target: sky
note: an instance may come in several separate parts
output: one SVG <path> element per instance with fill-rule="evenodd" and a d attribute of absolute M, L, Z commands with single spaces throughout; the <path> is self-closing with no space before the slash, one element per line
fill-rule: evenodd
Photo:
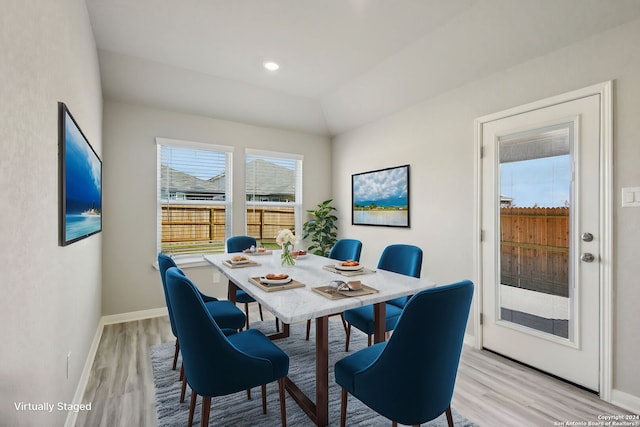
<path fill-rule="evenodd" d="M 354 203 L 365 201 L 378 201 L 388 199 L 392 199 L 407 198 L 408 191 L 407 168 L 401 167 L 370 173 L 354 175 L 353 180 Z"/>
<path fill-rule="evenodd" d="M 570 201 L 570 185 L 571 171 L 569 155 L 558 156 L 508 163 L 502 163 L 500 167 L 501 183 L 501 196 L 513 198 L 513 205 L 517 207 L 532 207 L 536 205 L 540 207 L 563 207 Z"/>

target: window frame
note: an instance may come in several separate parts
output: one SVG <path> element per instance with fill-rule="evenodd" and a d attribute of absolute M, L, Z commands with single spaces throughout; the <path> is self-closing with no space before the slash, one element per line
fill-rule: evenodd
<path fill-rule="evenodd" d="M 156 185 L 157 189 L 156 198 L 156 252 L 161 252 L 162 246 L 162 206 L 172 204 L 170 199 L 162 199 L 162 147 L 170 147 L 191 150 L 197 150 L 223 153 L 225 156 L 225 201 L 213 200 L 196 200 L 178 201 L 182 204 L 210 206 L 225 206 L 225 236 L 223 242 L 223 246 L 227 238 L 232 235 L 233 201 L 233 157 L 234 147 L 222 145 L 160 137 L 156 137 L 155 140 L 157 153 L 156 166 Z M 194 252 L 186 253 L 174 252 L 172 256 L 185 258 L 203 255 L 203 252 Z"/>
<path fill-rule="evenodd" d="M 302 240 L 303 212 L 303 164 L 304 156 L 300 154 L 257 149 L 249 148 L 245 148 L 244 159 L 244 178 L 245 184 L 242 190 L 243 194 L 244 206 L 243 212 L 244 216 L 244 224 L 245 234 L 248 234 L 248 209 L 252 206 L 275 207 L 280 206 L 289 207 L 293 206 L 294 210 L 294 225 L 297 239 Z M 294 173 L 295 178 L 294 189 L 295 202 L 257 201 L 247 201 L 247 167 L 249 157 L 255 157 L 269 159 L 284 160 L 295 161 L 296 166 Z"/>

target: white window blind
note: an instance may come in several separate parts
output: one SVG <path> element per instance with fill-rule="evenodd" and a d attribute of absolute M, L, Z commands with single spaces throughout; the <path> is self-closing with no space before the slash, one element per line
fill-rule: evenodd
<path fill-rule="evenodd" d="M 302 156 L 293 154 L 253 150 L 246 150 L 245 161 L 245 189 L 247 234 L 255 238 L 264 245 L 275 247 L 275 238 L 279 230 L 287 228 L 299 234 L 302 232 Z"/>
<path fill-rule="evenodd" d="M 232 148 L 229 147 L 157 138 L 158 160 L 157 182 L 158 194 L 157 240 L 158 251 L 170 254 L 183 254 L 223 252 L 226 238 L 230 234 L 231 224 L 231 182 Z"/>

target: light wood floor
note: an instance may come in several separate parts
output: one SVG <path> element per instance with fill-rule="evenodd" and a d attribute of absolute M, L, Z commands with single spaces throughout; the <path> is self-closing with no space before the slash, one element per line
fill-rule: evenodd
<path fill-rule="evenodd" d="M 595 395 L 488 352 L 465 348 L 461 359 L 452 406 L 463 415 L 480 426 L 553 426 L 555 422 L 598 421 L 598 414 L 625 414 L 629 412 L 603 402 Z M 163 342 L 174 342 L 167 316 L 145 320 L 105 326 L 84 397 L 83 402 L 92 402 L 92 412 L 80 412 L 76 425 L 80 427 L 133 426 L 156 426 L 154 386 L 149 355 L 150 346 Z M 258 319 L 257 311 L 250 314 L 252 319 Z M 265 321 L 269 315 L 265 311 Z M 306 327 L 302 324 L 293 327 Z"/>

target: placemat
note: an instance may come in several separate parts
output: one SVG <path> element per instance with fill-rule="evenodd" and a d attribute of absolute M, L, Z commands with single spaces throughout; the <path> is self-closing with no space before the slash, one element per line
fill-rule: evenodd
<path fill-rule="evenodd" d="M 260 266 L 261 264 L 255 261 L 251 260 L 247 261 L 249 262 L 235 263 L 231 262 L 231 260 L 224 260 L 223 263 L 226 266 L 230 268 L 240 268 L 249 267 Z"/>
<path fill-rule="evenodd" d="M 334 265 L 326 265 L 322 267 L 324 269 L 348 277 L 356 276 L 359 275 L 375 273 L 376 270 L 369 269 L 365 267 L 359 270 L 341 270 L 337 269 Z"/>
<path fill-rule="evenodd" d="M 377 293 L 378 290 L 369 286 L 362 284 L 363 289 L 356 291 L 336 291 L 335 287 L 329 286 L 325 286 L 313 287 L 312 290 L 324 296 L 325 297 L 333 300 L 367 295 Z"/>
<path fill-rule="evenodd" d="M 262 252 L 257 251 L 251 252 L 244 252 L 244 254 L 251 256 L 255 256 L 272 255 L 274 251 L 270 250 L 266 250 Z"/>
<path fill-rule="evenodd" d="M 264 284 L 260 281 L 260 277 L 253 277 L 249 279 L 249 282 L 257 286 L 263 290 L 267 292 L 271 292 L 303 287 L 305 287 L 305 284 L 294 280 L 290 282 L 285 284 L 271 285 Z"/>

